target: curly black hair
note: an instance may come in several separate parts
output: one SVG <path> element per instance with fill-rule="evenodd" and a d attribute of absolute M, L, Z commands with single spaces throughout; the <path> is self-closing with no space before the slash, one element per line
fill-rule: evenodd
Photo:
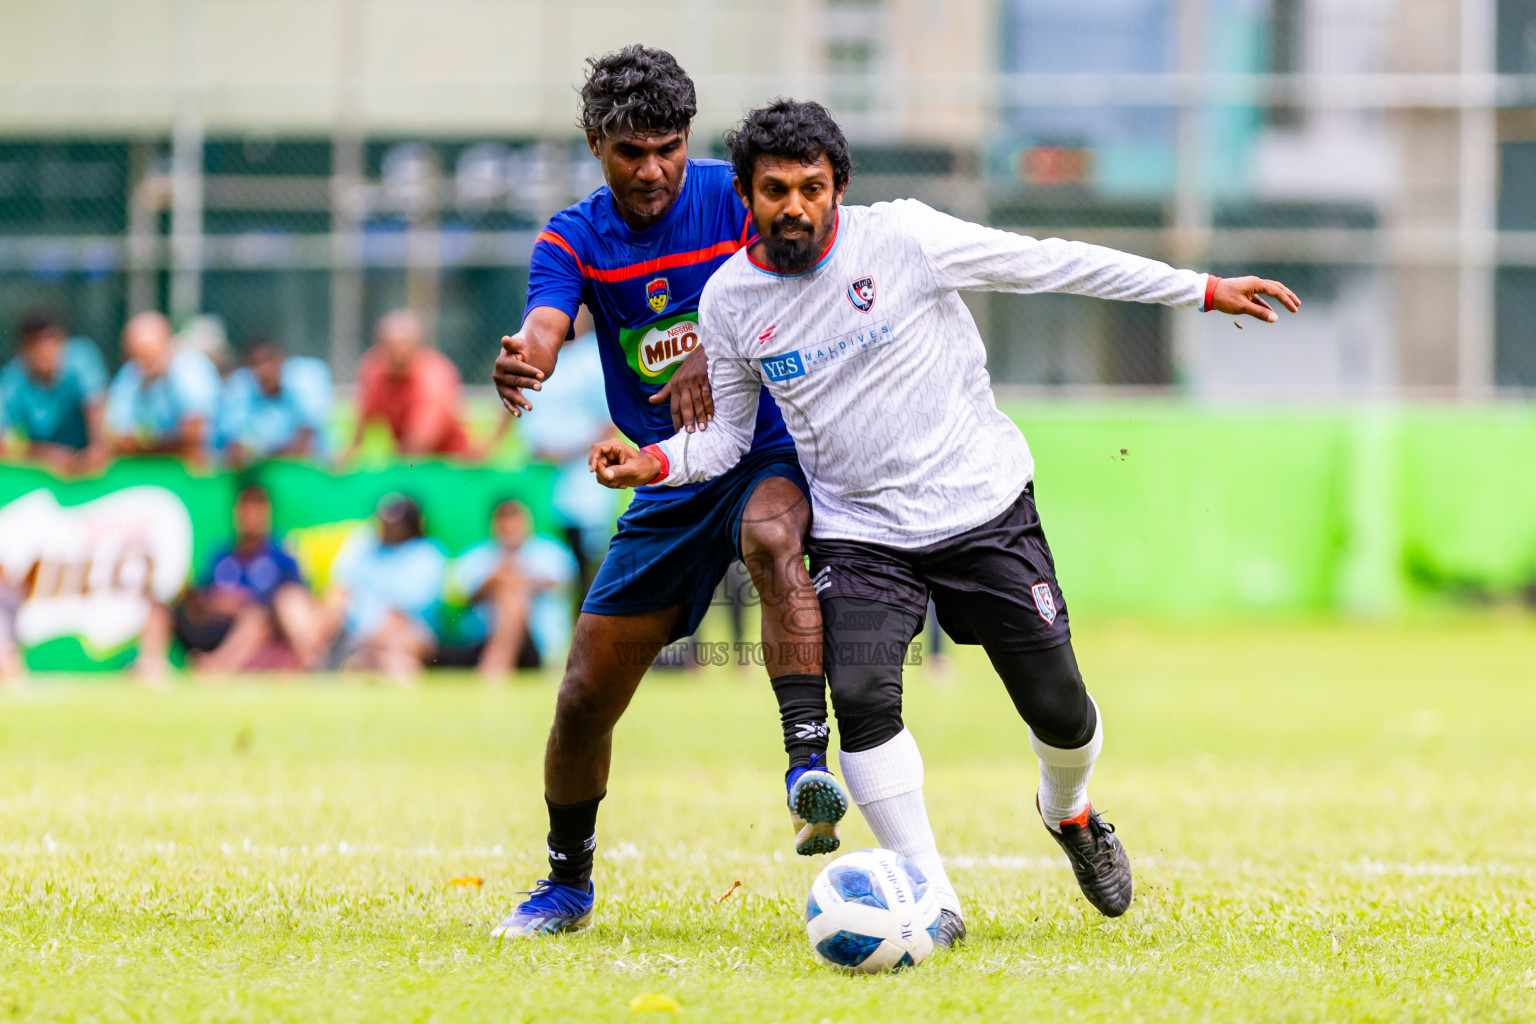
<path fill-rule="evenodd" d="M 45 307 L 37 307 L 28 310 L 19 318 L 16 333 L 19 340 L 24 342 L 47 333 L 67 333 L 64 322 L 55 311 Z"/>
<path fill-rule="evenodd" d="M 578 126 L 585 131 L 608 137 L 631 131 L 665 134 L 687 131 L 697 110 L 695 85 L 669 52 L 633 44 L 616 52 L 588 59 L 589 72 L 581 91 L 582 110 Z"/>
<path fill-rule="evenodd" d="M 736 128 L 726 134 L 726 149 L 739 181 L 752 182 L 757 157 L 761 155 L 796 160 L 809 166 L 825 155 L 831 163 L 835 190 L 841 191 L 852 178 L 853 167 L 845 137 L 829 111 L 819 103 L 780 98 L 766 107 L 751 111 Z"/>

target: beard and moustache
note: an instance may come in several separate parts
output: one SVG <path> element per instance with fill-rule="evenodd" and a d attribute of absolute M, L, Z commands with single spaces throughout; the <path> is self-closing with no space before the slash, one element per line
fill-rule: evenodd
<path fill-rule="evenodd" d="M 781 216 L 772 222 L 769 233 L 762 240 L 769 263 L 779 272 L 792 273 L 804 271 L 816 262 L 825 239 L 817 237 L 810 222 L 806 220 L 789 216 Z M 794 228 L 802 229 L 805 233 L 802 238 L 784 238 L 783 231 Z"/>

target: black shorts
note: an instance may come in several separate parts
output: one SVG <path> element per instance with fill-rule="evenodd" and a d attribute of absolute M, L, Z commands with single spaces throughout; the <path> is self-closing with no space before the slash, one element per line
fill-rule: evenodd
<path fill-rule="evenodd" d="M 856 541 L 812 538 L 807 544 L 813 583 L 820 599 L 852 598 L 889 604 L 923 622 L 931 593 L 940 626 L 959 644 L 980 644 L 995 652 L 1027 652 L 1056 646 L 1070 639 L 1067 609 L 1055 576 L 1054 562 L 1035 507 L 1032 483 L 1006 511 L 980 526 L 926 547 L 904 549 Z M 839 642 L 837 623 L 826 623 L 828 643 Z"/>
<path fill-rule="evenodd" d="M 472 644 L 440 645 L 434 655 L 431 662 L 434 667 L 455 668 L 472 668 L 477 666 L 486 646 L 485 640 Z M 530 632 L 525 629 L 524 636 L 514 668 L 518 670 L 534 670 L 543 667 L 543 658 Z"/>
<path fill-rule="evenodd" d="M 188 652 L 205 653 L 214 651 L 224 642 L 234 623 L 233 617 L 217 614 L 207 609 L 201 600 L 189 600 L 177 604 L 173 610 L 174 631 L 176 637 Z"/>

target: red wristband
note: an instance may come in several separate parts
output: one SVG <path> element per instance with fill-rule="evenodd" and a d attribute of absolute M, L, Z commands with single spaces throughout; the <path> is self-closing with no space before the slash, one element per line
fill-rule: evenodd
<path fill-rule="evenodd" d="M 1213 308 L 1213 304 L 1215 289 L 1222 279 L 1212 274 L 1207 274 L 1207 283 L 1204 295 L 1204 300 L 1202 312 L 1210 312 Z"/>
<path fill-rule="evenodd" d="M 654 484 L 662 482 L 670 473 L 670 463 L 663 449 L 657 444 L 652 444 L 640 449 L 656 458 L 661 464 L 661 471 L 649 483 Z"/>

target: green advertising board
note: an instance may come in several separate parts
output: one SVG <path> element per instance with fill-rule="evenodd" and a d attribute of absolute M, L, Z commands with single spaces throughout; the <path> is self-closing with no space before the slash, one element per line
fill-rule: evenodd
<path fill-rule="evenodd" d="M 1021 424 L 1035 454 L 1037 499 L 1071 609 L 1081 612 L 1172 619 L 1338 613 L 1390 614 L 1447 600 L 1511 600 L 1536 587 L 1536 407 L 1524 405 L 1326 409 L 1221 409 L 1156 402 L 1101 404 L 1008 401 L 1003 408 Z M 268 463 L 246 474 L 195 473 L 164 459 L 120 461 L 95 478 L 62 481 L 35 467 L 0 466 L 0 583 L 51 607 L 23 606 L 30 630 L 58 629 L 71 614 L 91 626 L 32 645 L 27 662 L 37 669 L 122 665 L 132 650 L 103 625 L 127 621 L 122 606 L 90 611 L 104 586 L 126 600 L 134 588 L 169 587 L 172 593 L 230 538 L 233 497 L 247 479 L 262 482 L 273 495 L 275 526 L 318 586 L 340 541 L 390 492 L 408 493 L 421 503 L 428 532 L 454 554 L 487 537 L 492 507 L 511 496 L 529 505 L 538 532 L 560 535 L 550 501 L 554 471 L 548 467 L 505 468 L 420 460 L 340 472 L 300 463 Z M 172 520 L 187 522 L 190 537 L 160 538 Z M 124 532 L 118 519 L 137 521 L 139 533 Z M 114 555 L 91 554 L 106 542 Z"/>
<path fill-rule="evenodd" d="M 1460 596 L 1510 600 L 1536 583 L 1536 405 L 1227 409 L 1132 401 L 1113 405 L 1015 401 L 1002 404 L 1024 431 L 1036 458 L 1037 499 L 1071 607 L 1102 613 L 1179 618 L 1351 612 L 1384 614 Z"/>
<path fill-rule="evenodd" d="M 515 498 L 529 507 L 536 531 L 559 536 L 559 528 L 550 501 L 555 469 L 532 465 L 512 470 L 427 461 L 338 473 L 305 463 L 271 462 L 244 473 L 195 472 L 170 459 L 136 459 L 116 462 L 95 478 L 62 480 L 35 466 L 0 466 L 0 587 L 24 591 L 17 624 L 25 645 L 27 663 L 33 670 L 117 668 L 132 660 L 136 631 L 101 629 L 101 622 L 128 621 L 151 600 L 169 601 L 187 580 L 206 570 L 216 551 L 231 539 L 234 495 L 249 482 L 260 483 L 272 493 L 275 531 L 296 555 L 312 583 L 322 585 L 341 540 L 372 513 L 381 496 L 406 493 L 421 503 L 427 532 L 455 554 L 488 537 L 492 508 L 503 499 Z M 150 567 L 182 566 L 159 591 L 149 581 Z"/>

